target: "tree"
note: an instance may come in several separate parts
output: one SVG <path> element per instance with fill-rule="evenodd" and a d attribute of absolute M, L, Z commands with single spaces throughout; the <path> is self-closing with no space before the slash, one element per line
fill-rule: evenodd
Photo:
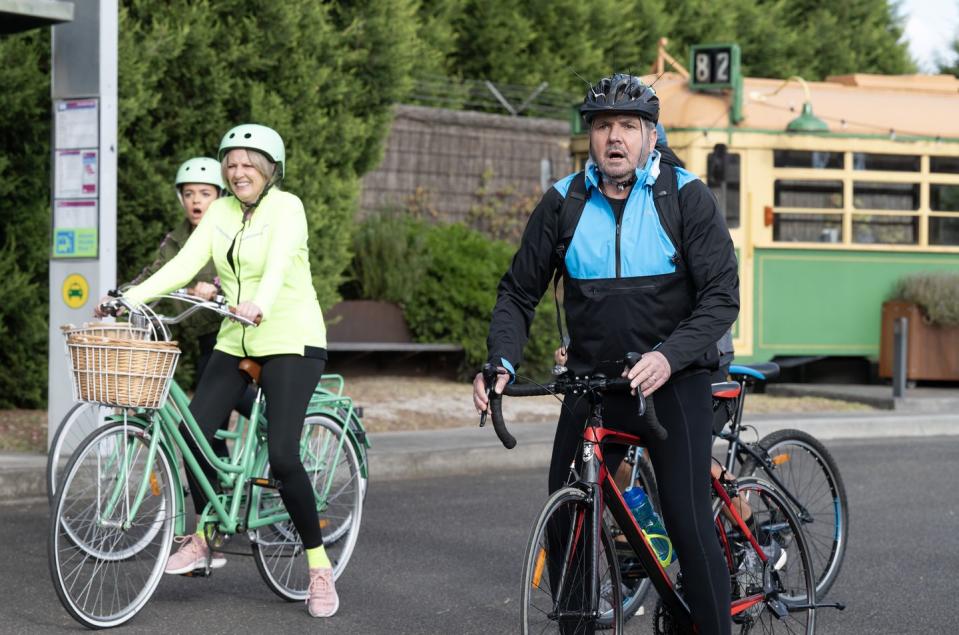
<path fill-rule="evenodd" d="M 941 74 L 950 74 L 959 77 L 959 36 L 952 40 L 949 53 L 946 57 L 938 57 L 937 62 L 938 72 Z"/>
<path fill-rule="evenodd" d="M 221 135 L 234 124 L 251 121 L 275 127 L 286 142 L 288 168 L 283 187 L 303 198 L 308 215 L 314 281 L 322 306 L 331 305 L 348 259 L 348 247 L 360 176 L 378 162 L 391 118 L 391 106 L 408 91 L 410 72 L 422 46 L 417 36 L 415 5 L 409 0 L 331 4 L 300 0 L 278 3 L 267 0 L 225 0 L 214 3 L 180 0 L 166 4 L 131 0 L 121 14 L 120 72 L 121 120 L 120 271 L 128 278 L 147 258 L 178 214 L 171 181 L 179 161 L 194 155 L 214 156 Z"/>
<path fill-rule="evenodd" d="M 46 401 L 47 324 L 46 307 L 48 298 L 47 261 L 50 251 L 50 135 L 51 105 L 50 100 L 49 33 L 44 30 L 0 38 L 0 83 L 4 88 L 0 103 L 0 194 L 3 208 L 0 230 L 0 333 L 0 407 L 36 407 Z"/>
<path fill-rule="evenodd" d="M 502 83 L 535 86 L 542 81 L 578 97 L 584 87 L 573 71 L 592 81 L 613 71 L 647 72 L 655 58 L 658 39 L 665 36 L 671 40 L 670 50 L 681 59 L 688 58 L 689 48 L 694 44 L 729 41 L 739 43 L 746 75 L 783 78 L 796 74 L 812 80 L 850 72 L 903 73 L 915 71 L 903 37 L 902 19 L 895 4 L 885 0 L 851 0 L 839 3 L 822 0 L 686 0 L 671 3 L 664 0 L 597 0 L 588 4 L 573 0 L 534 0 L 524 3 L 494 0 L 425 0 L 419 12 L 428 11 L 434 22 L 449 19 L 455 37 L 441 39 L 448 77 L 486 79 Z"/>
<path fill-rule="evenodd" d="M 435 53 L 419 37 L 416 0 L 388 0 L 336 3 L 295 0 L 280 3 L 267 0 L 173 0 L 167 3 L 124 0 L 119 17 L 118 204 L 118 277 L 128 281 L 154 254 L 160 239 L 181 218 L 172 183 L 178 164 L 192 155 L 214 156 L 222 133 L 237 123 L 253 121 L 275 127 L 286 140 L 288 165 L 285 188 L 303 198 L 308 217 L 314 284 L 323 307 L 335 302 L 343 270 L 348 266 L 350 237 L 361 175 L 377 164 L 392 116 L 392 105 L 406 96 L 414 63 Z M 45 401 L 47 260 L 49 256 L 50 106 L 48 29 L 0 39 L 0 75 L 5 89 L 0 97 L 0 195 L 6 207 L 0 230 L 0 335 L 6 336 L 0 355 L 0 406 L 39 406 Z"/>
<path fill-rule="evenodd" d="M 553 88 L 578 97 L 584 90 L 583 82 L 576 73 L 592 81 L 615 70 L 645 73 L 655 55 L 657 38 L 667 31 L 671 21 L 663 7 L 663 0 L 596 0 L 587 4 L 576 0 L 537 0 L 521 3 L 504 0 L 460 0 L 456 11 L 451 6 L 453 0 L 425 0 L 420 11 L 421 16 L 426 12 L 435 20 L 448 19 L 455 37 L 443 39 L 441 54 L 446 58 L 445 73 L 448 77 L 468 79 L 488 79 L 495 83 L 523 85 L 533 87 L 545 81 Z"/>

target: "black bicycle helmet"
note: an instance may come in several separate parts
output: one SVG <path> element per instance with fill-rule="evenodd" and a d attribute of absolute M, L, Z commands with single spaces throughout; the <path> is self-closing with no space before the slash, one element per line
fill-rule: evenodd
<path fill-rule="evenodd" d="M 588 125 L 596 113 L 612 112 L 633 113 L 654 123 L 658 123 L 659 109 L 659 100 L 652 87 L 647 86 L 639 77 L 618 73 L 601 80 L 589 89 L 579 111 Z"/>

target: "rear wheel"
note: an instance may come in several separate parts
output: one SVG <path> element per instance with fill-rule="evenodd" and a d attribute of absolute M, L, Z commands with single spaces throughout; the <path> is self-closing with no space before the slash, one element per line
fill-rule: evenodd
<path fill-rule="evenodd" d="M 57 490 L 63 479 L 63 475 L 67 464 L 74 453 L 89 434 L 105 423 L 107 417 L 115 414 L 116 409 L 93 403 L 76 403 L 64 417 L 58 426 L 48 451 L 46 470 L 47 490 L 49 499 L 52 504 Z"/>
<path fill-rule="evenodd" d="M 568 487 L 553 493 L 533 527 L 526 553 L 522 581 L 521 627 L 524 634 L 550 632 L 573 633 L 587 633 L 598 627 L 597 620 L 589 615 L 594 611 L 609 616 L 609 627 L 615 633 L 623 633 L 622 586 L 611 535 L 605 525 L 600 535 L 598 571 L 599 577 L 598 606 L 593 608 L 587 591 L 589 583 L 588 554 L 592 546 L 590 537 L 594 534 L 589 527 L 593 510 L 580 489 Z"/>
<path fill-rule="evenodd" d="M 324 415 L 312 415 L 305 418 L 301 442 L 301 459 L 313 486 L 324 545 L 333 566 L 334 577 L 338 578 L 346 568 L 355 546 L 361 522 L 364 486 L 354 445 L 344 435 L 339 423 Z M 281 597 L 290 601 L 303 601 L 306 597 L 309 584 L 309 572 L 301 539 L 290 519 L 255 529 L 252 548 L 257 568 L 268 587 Z M 269 510 L 283 507 L 277 490 L 263 489 L 258 496 L 258 508 L 260 515 L 265 515 Z M 270 472 L 267 463 L 264 476 Z"/>
<path fill-rule="evenodd" d="M 141 426 L 114 423 L 94 432 L 77 450 L 66 469 L 63 483 L 56 495 L 52 509 L 48 547 L 48 562 L 55 589 L 62 604 L 75 620 L 90 628 L 119 626 L 132 618 L 149 600 L 161 579 L 173 539 L 174 489 L 178 484 L 166 454 L 159 448 L 151 460 L 149 453 L 150 438 Z M 137 510 L 133 505 L 142 486 L 146 494 Z"/>
<path fill-rule="evenodd" d="M 739 496 L 747 505 L 754 520 L 754 536 L 768 558 L 764 563 L 740 529 L 723 513 L 717 513 L 716 521 L 722 544 L 728 545 L 727 555 L 732 563 L 733 633 L 804 633 L 811 635 L 815 630 L 815 578 L 810 550 L 805 538 L 802 524 L 782 494 L 769 483 L 750 477 L 744 477 L 735 482 Z"/>
<path fill-rule="evenodd" d="M 745 462 L 741 474 L 761 477 L 764 470 L 775 474 L 786 490 L 802 504 L 802 509 L 794 507 L 802 523 L 811 552 L 814 569 L 817 573 L 816 588 L 817 598 L 822 599 L 836 580 L 842 564 L 848 539 L 848 506 L 845 488 L 837 466 L 832 456 L 819 440 L 800 430 L 788 429 L 775 432 L 760 440 L 759 444 L 768 456 L 771 466 L 762 465 L 751 457 Z"/>

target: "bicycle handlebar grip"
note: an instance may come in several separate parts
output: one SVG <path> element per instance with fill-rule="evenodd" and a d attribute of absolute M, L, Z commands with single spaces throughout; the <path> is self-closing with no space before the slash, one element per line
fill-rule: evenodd
<path fill-rule="evenodd" d="M 238 315 L 236 319 L 243 322 L 249 322 L 255 326 L 259 326 L 262 320 L 262 316 L 258 315 L 255 319 L 251 321 Z M 232 314 L 236 314 L 236 306 L 229 306 L 228 311 Z"/>
<path fill-rule="evenodd" d="M 493 424 L 494 430 L 503 445 L 506 449 L 513 449 L 516 445 L 516 440 L 509 432 L 504 421 L 502 411 L 502 395 L 492 392 L 489 396 L 489 407 Z"/>
<path fill-rule="evenodd" d="M 645 411 L 644 420 L 653 436 L 658 440 L 662 441 L 668 439 L 668 432 L 665 428 L 659 421 L 655 411 L 654 400 L 644 400 L 645 404 Z M 638 390 L 637 394 L 642 395 Z"/>
<path fill-rule="evenodd" d="M 522 384 L 512 384 L 505 386 L 503 394 L 510 396 L 526 397 L 527 396 L 538 396 L 551 394 L 547 388 L 536 384 L 528 383 Z"/>

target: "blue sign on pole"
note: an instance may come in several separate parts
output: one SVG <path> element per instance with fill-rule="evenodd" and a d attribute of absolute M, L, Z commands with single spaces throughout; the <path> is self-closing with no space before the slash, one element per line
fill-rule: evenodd
<path fill-rule="evenodd" d="M 76 250 L 75 232 L 72 228 L 68 230 L 57 230 L 54 242 L 54 256 L 70 256 L 75 254 Z"/>

